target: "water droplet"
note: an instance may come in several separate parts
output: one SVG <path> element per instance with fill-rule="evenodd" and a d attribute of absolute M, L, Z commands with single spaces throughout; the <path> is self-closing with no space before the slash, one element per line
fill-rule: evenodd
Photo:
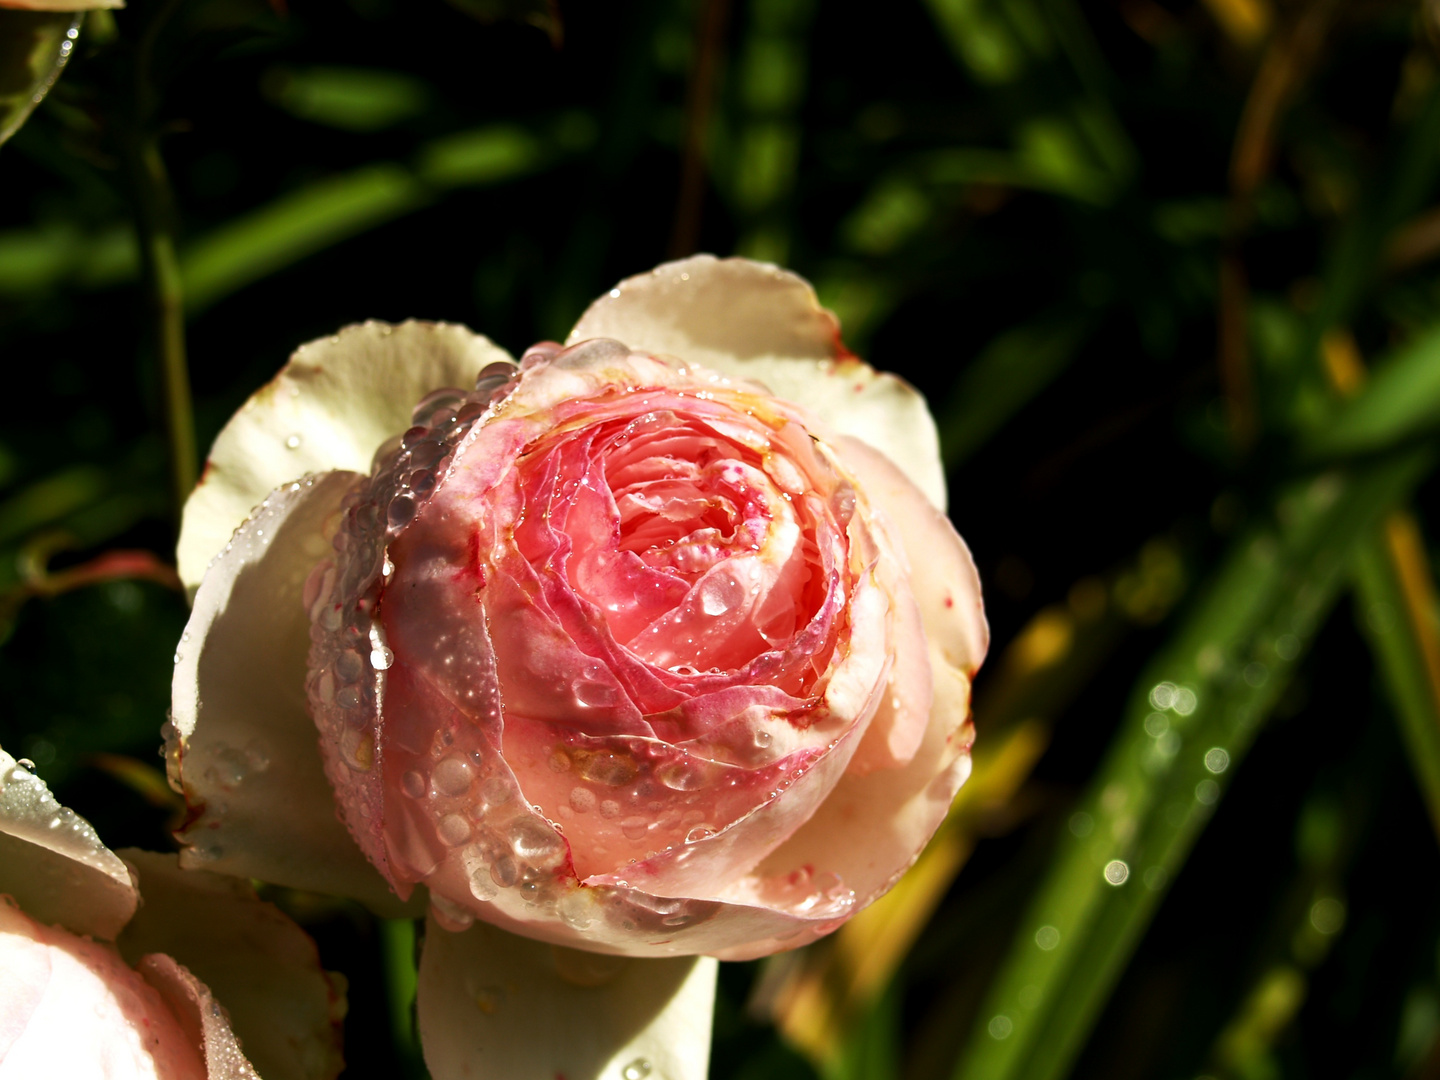
<path fill-rule="evenodd" d="M 1206 806 L 1212 805 L 1217 801 L 1219 794 L 1219 787 L 1214 780 L 1204 779 L 1197 784 L 1195 790 L 1195 797 L 1197 801 Z"/>
<path fill-rule="evenodd" d="M 582 930 L 587 929 L 594 923 L 593 907 L 584 891 L 577 890 L 567 893 L 558 906 L 560 917 L 565 923 L 575 929 Z"/>
<path fill-rule="evenodd" d="M 628 755 L 620 754 L 608 751 L 600 751 L 578 756 L 580 775 L 586 779 L 612 786 L 619 786 L 627 783 L 637 775 L 638 768 L 634 759 Z"/>
<path fill-rule="evenodd" d="M 582 676 L 575 679 L 572 688 L 578 702 L 582 705 L 592 707 L 607 707 L 615 704 L 618 697 L 615 687 L 607 683 L 590 680 Z"/>
<path fill-rule="evenodd" d="M 647 1059 L 637 1058 L 625 1065 L 621 1071 L 622 1080 L 644 1080 L 651 1075 L 652 1069 L 651 1063 Z"/>
<path fill-rule="evenodd" d="M 744 587 L 726 572 L 717 572 L 711 574 L 701 581 L 697 588 L 702 611 L 708 616 L 715 617 L 722 615 L 736 607 L 743 599 L 745 592 Z"/>
<path fill-rule="evenodd" d="M 987 1030 L 991 1037 L 997 1041 L 1007 1039 L 1013 1032 L 1013 1023 L 1009 1017 L 1003 1014 L 999 1014 L 991 1018 L 987 1026 Z"/>
<path fill-rule="evenodd" d="M 483 865 L 476 868 L 469 876 L 469 887 L 472 894 L 476 899 L 483 901 L 492 900 L 498 893 L 497 887 L 491 876 L 490 867 Z"/>
<path fill-rule="evenodd" d="M 490 869 L 490 875 L 495 884 L 502 888 L 508 888 L 514 885 L 519 877 L 519 868 L 514 858 L 507 854 L 503 854 L 496 858 Z"/>
<path fill-rule="evenodd" d="M 707 778 L 705 770 L 702 764 L 693 760 L 683 759 L 666 763 L 655 770 L 656 777 L 668 788 L 679 791 L 692 791 L 705 786 Z"/>
<path fill-rule="evenodd" d="M 576 786 L 571 791 L 569 797 L 569 804 L 577 813 L 586 813 L 595 809 L 598 801 L 596 795 L 590 789 L 580 786 Z"/>
<path fill-rule="evenodd" d="M 364 671 L 364 661 L 359 653 L 350 649 L 341 651 L 336 660 L 334 666 L 335 674 L 342 683 L 352 683 L 359 679 Z"/>
<path fill-rule="evenodd" d="M 285 439 L 285 446 L 291 450 L 296 450 L 302 445 L 302 436 L 298 433 L 292 433 Z"/>
<path fill-rule="evenodd" d="M 521 859 L 539 868 L 548 868 L 558 863 L 564 854 L 564 844 L 552 830 L 538 821 L 523 819 L 512 828 L 510 836 L 514 852 Z"/>
<path fill-rule="evenodd" d="M 1106 881 L 1113 886 L 1120 886 L 1128 879 L 1130 872 L 1128 864 L 1122 860 L 1116 859 L 1110 861 L 1105 865 L 1103 873 Z"/>
<path fill-rule="evenodd" d="M 437 832 L 440 838 L 446 845 L 454 847 L 464 843 L 470 838 L 471 830 L 469 822 L 461 814 L 449 814 L 442 818 L 437 827 Z"/>
<path fill-rule="evenodd" d="M 509 783 L 500 776 L 492 776 L 483 783 L 481 789 L 481 795 L 489 805 L 495 806 L 501 805 L 513 799 L 513 792 Z"/>
<path fill-rule="evenodd" d="M 432 894 L 430 898 L 430 911 L 437 924 L 450 932 L 459 932 L 469 928 L 475 921 L 475 915 L 467 909 L 438 895 Z"/>
<path fill-rule="evenodd" d="M 401 778 L 401 786 L 406 795 L 416 799 L 420 798 L 425 794 L 426 788 L 424 777 L 417 771 L 412 770 L 406 772 Z"/>
<path fill-rule="evenodd" d="M 387 524 L 390 529 L 397 530 L 404 528 L 414 518 L 416 511 L 416 503 L 413 497 L 407 494 L 400 494 L 391 500 L 387 509 Z"/>
<path fill-rule="evenodd" d="M 707 824 L 701 824 L 693 827 L 688 831 L 684 841 L 687 843 L 696 843 L 709 837 L 715 835 L 715 829 L 711 826 Z"/>
<path fill-rule="evenodd" d="M 620 822 L 622 832 L 628 839 L 639 840 L 645 835 L 649 824 L 648 820 L 642 816 L 629 816 Z"/>
<path fill-rule="evenodd" d="M 619 802 L 615 800 L 607 799 L 601 801 L 599 808 L 602 818 L 609 819 L 614 819 L 620 814 L 621 810 Z"/>
<path fill-rule="evenodd" d="M 1204 763 L 1207 770 L 1213 774 L 1220 774 L 1226 771 L 1230 762 L 1230 756 L 1226 750 L 1218 746 L 1207 751 L 1204 757 Z"/>
<path fill-rule="evenodd" d="M 753 740 L 756 747 L 762 749 L 768 748 L 772 742 L 772 736 L 770 732 L 764 730 L 760 730 L 755 732 Z"/>
<path fill-rule="evenodd" d="M 1058 946 L 1060 939 L 1060 932 L 1056 927 L 1049 925 L 1044 925 L 1037 930 L 1034 939 L 1037 947 L 1044 951 L 1050 951 Z"/>
<path fill-rule="evenodd" d="M 447 796 L 460 796 L 468 792 L 473 778 L 473 768 L 469 762 L 463 758 L 451 756 L 444 759 L 437 764 L 431 774 L 431 782 L 434 788 L 439 794 Z"/>

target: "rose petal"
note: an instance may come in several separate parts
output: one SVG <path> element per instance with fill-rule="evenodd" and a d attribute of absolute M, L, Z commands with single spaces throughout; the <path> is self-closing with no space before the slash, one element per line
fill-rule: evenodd
<path fill-rule="evenodd" d="M 247 881 L 202 871 L 181 870 L 175 856 L 122 848 L 123 857 L 138 870 L 144 904 L 116 942 L 123 955 L 134 964 L 146 953 L 164 952 L 206 983 L 229 1013 L 232 1028 L 244 1046 L 246 1055 L 266 1080 L 332 1080 L 342 1069 L 340 1023 L 345 999 L 322 970 L 316 946 L 307 934 L 273 905 L 260 901 Z"/>
<path fill-rule="evenodd" d="M 449 933 L 430 922 L 420 967 L 417 1004 L 420 1031 L 427 1066 L 435 1080 L 458 1080 L 463 1077 L 564 1077 L 568 1080 L 610 1080 L 622 1076 L 659 1076 L 671 1080 L 705 1080 L 718 964 L 704 957 L 646 960 L 576 954 L 479 924 L 462 933 Z"/>
<path fill-rule="evenodd" d="M 59 923 L 74 932 L 112 940 L 136 910 L 138 896 L 124 862 L 107 848 L 87 821 L 57 802 L 44 783 L 0 749 L 0 893 L 9 894 L 43 923 Z"/>
<path fill-rule="evenodd" d="M 980 603 L 978 578 L 967 548 L 945 518 L 927 503 L 893 464 L 861 441 L 842 437 L 837 450 L 872 502 L 888 517 L 904 544 L 910 565 L 911 583 L 929 642 L 934 698 L 923 741 L 903 768 L 851 769 L 812 817 L 760 865 L 759 873 L 778 877 L 808 865 L 817 873 L 835 873 L 856 895 L 858 909 L 886 890 L 909 867 L 948 811 L 953 796 L 968 775 L 973 728 L 969 721 L 970 679 L 988 648 L 988 630 Z M 727 959 L 742 959 L 764 954 L 746 948 L 718 954 Z M 872 762 L 879 754 L 862 744 L 856 758 Z M 874 725 L 866 738 L 886 738 L 885 728 Z"/>
<path fill-rule="evenodd" d="M 156 991 L 124 963 L 114 948 L 76 936 L 59 927 L 47 927 L 29 917 L 6 898 L 0 898 L 0 1076 L 8 1080 L 38 1080 L 56 1077 L 104 1077 L 108 1080 L 200 1080 L 205 1075 L 198 1048 Z"/>
<path fill-rule="evenodd" d="M 768 264 L 737 258 L 720 260 L 700 254 L 625 280 L 586 310 L 566 341 L 570 344 L 593 338 L 615 338 L 634 349 L 670 355 L 767 386 L 777 397 L 800 404 L 824 420 L 834 431 L 862 439 L 894 461 L 937 508 L 945 508 L 945 486 L 936 427 L 921 395 L 897 376 L 878 372 L 845 350 L 835 316 L 820 307 L 811 286 L 797 275 Z"/>
<path fill-rule="evenodd" d="M 276 378 L 251 397 L 223 428 L 213 446 L 199 485 L 186 503 L 177 555 L 180 577 L 193 591 L 210 561 L 270 490 L 306 474 L 346 469 L 368 474 L 375 449 L 410 426 L 411 409 L 428 391 L 447 386 L 471 387 L 483 366 L 511 358 L 487 339 L 458 325 L 410 321 L 395 326 L 374 321 L 345 328 L 336 335 L 301 346 Z"/>
<path fill-rule="evenodd" d="M 151 954 L 142 958 L 138 966 L 139 973 L 156 991 L 204 1058 L 207 1080 L 261 1080 L 240 1048 L 224 1010 L 211 994 L 205 984 L 172 958 L 163 954 Z M 163 1073 L 162 1080 L 170 1080 Z"/>
<path fill-rule="evenodd" d="M 224 548 L 205 577 L 181 642 L 172 685 L 172 722 L 176 733 L 170 769 L 184 791 L 191 816 L 177 837 L 186 845 L 181 863 L 286 885 L 360 898 L 378 910 L 397 912 L 399 904 L 378 872 L 371 866 L 337 817 L 304 693 L 310 624 L 302 602 L 302 586 L 315 560 L 329 548 L 321 530 L 355 476 L 337 472 L 287 485 L 270 496 Z"/>
<path fill-rule="evenodd" d="M 947 518 L 924 500 L 903 472 L 893 462 L 860 439 L 840 437 L 836 447 L 841 459 L 871 500 L 888 518 L 902 541 L 911 566 L 912 588 L 928 638 L 938 645 L 945 661 L 973 678 L 989 647 L 989 628 L 985 618 L 979 578 L 968 548 Z"/>

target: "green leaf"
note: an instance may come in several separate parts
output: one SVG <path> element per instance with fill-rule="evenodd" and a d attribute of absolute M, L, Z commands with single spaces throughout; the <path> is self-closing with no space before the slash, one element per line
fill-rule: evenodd
<path fill-rule="evenodd" d="M 1382 529 L 1372 529 L 1359 543 L 1353 556 L 1358 620 L 1375 655 L 1384 686 L 1395 707 L 1409 759 L 1438 835 L 1440 831 L 1440 711 L 1426 664 L 1425 651 L 1409 612 L 1420 597 L 1408 596 Z M 1433 617 L 1433 611 L 1420 613 L 1422 618 Z"/>
<path fill-rule="evenodd" d="M 961 372 L 947 406 L 940 412 L 939 423 L 943 457 L 947 468 L 954 468 L 969 457 L 1027 403 L 1052 382 L 1072 362 L 1094 320 L 1088 315 L 1060 312 L 1007 331 L 990 342 Z"/>
<path fill-rule="evenodd" d="M 956 1080 L 1055 1080 L 1065 1074 L 1101 1010 L 1119 973 L 1222 794 L 1223 784 L 1239 763 L 1336 597 L 1355 544 L 1417 481 L 1431 461 L 1428 454 L 1410 453 L 1348 475 L 1329 474 L 1289 487 L 1274 504 L 1274 523 L 1255 528 L 1235 544 L 1211 583 L 1139 684 L 1109 752 L 1077 810 L 984 1004 L 955 1075 Z"/>
<path fill-rule="evenodd" d="M 186 306 L 192 312 L 208 307 L 222 297 L 324 248 L 420 207 L 430 195 L 405 168 L 391 164 L 377 164 L 308 185 L 227 224 L 185 249 L 180 261 Z"/>
<path fill-rule="evenodd" d="M 1326 423 L 1319 424 L 1300 441 L 1301 453 L 1310 460 L 1327 459 L 1380 452 L 1405 439 L 1433 433 L 1440 421 L 1440 326 L 1418 336 L 1388 360 L 1376 366 L 1359 395 L 1335 406 Z"/>
<path fill-rule="evenodd" d="M 432 92 L 424 82 L 408 75 L 388 70 L 333 66 L 319 66 L 310 68 L 274 68 L 262 79 L 262 91 L 276 104 L 298 118 L 348 131 L 365 132 L 384 130 L 425 111 L 431 102 Z"/>
<path fill-rule="evenodd" d="M 6 141 L 22 124 L 48 91 L 70 58 L 83 16 L 74 12 L 43 12 L 0 9 L 0 144 Z"/>

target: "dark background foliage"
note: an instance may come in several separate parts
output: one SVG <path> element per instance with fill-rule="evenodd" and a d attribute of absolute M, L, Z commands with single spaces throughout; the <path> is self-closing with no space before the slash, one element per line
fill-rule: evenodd
<path fill-rule="evenodd" d="M 1440 372 L 1440 216 L 1440 7 L 1396 0 L 915 0 L 883 6 L 796 0 L 641 0 L 625 5 L 466 0 L 133 0 L 125 11 L 87 17 L 69 70 L 0 157 L 0 639 L 0 745 L 25 757 L 112 844 L 167 849 L 176 809 L 155 755 L 185 603 L 170 581 L 176 488 L 197 465 L 183 439 L 190 409 L 200 448 L 298 344 L 364 318 L 463 321 L 513 351 L 563 334 L 588 301 L 619 279 L 691 250 L 749 254 L 796 268 L 841 316 L 851 348 L 924 390 L 940 423 L 954 518 L 981 568 L 995 645 L 976 686 L 977 773 L 943 836 L 956 856 L 924 896 L 897 895 L 884 918 L 904 932 L 885 951 L 859 929 L 844 932 L 881 961 L 866 983 L 836 940 L 768 965 L 727 965 L 717 1014 L 714 1077 L 1408 1077 L 1440 1077 L 1440 643 L 1427 544 L 1440 493 L 1429 476 Z M 346 1076 L 420 1074 L 407 1015 L 413 931 L 323 898 L 273 891 L 351 982 Z M 1102 880 L 1095 837 L 1112 843 L 1129 881 Z M 1066 915 L 1060 948 L 1038 946 L 1049 909 Z M 819 985 L 820 1021 L 795 1003 Z M 181 359 L 191 392 L 165 392 Z"/>

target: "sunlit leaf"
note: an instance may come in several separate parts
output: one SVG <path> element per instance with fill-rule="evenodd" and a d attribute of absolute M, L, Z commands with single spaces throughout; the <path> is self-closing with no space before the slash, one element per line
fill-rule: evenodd
<path fill-rule="evenodd" d="M 1275 523 L 1257 527 L 1238 540 L 1214 578 L 1142 679 L 1105 760 L 1086 791 L 984 1003 L 955 1080 L 1055 1080 L 1064 1074 L 1087 1035 L 1123 966 L 1222 793 L 1222 786 L 1246 751 L 1337 595 L 1353 545 L 1418 480 L 1430 459 L 1412 454 L 1350 476 L 1327 475 L 1289 487 L 1274 507 Z"/>
<path fill-rule="evenodd" d="M 301 119 L 349 131 L 366 132 L 384 130 L 423 112 L 431 102 L 431 91 L 427 85 L 414 77 L 395 71 L 349 67 L 326 66 L 307 68 L 275 68 L 265 74 L 261 88 L 271 100 L 291 114 Z"/>
<path fill-rule="evenodd" d="M 1354 560 L 1358 620 L 1375 653 L 1386 690 L 1396 709 L 1411 765 L 1428 806 L 1438 837 L 1440 833 L 1440 680 L 1440 635 L 1437 631 L 1434 588 L 1413 519 L 1397 514 L 1357 544 Z"/>

